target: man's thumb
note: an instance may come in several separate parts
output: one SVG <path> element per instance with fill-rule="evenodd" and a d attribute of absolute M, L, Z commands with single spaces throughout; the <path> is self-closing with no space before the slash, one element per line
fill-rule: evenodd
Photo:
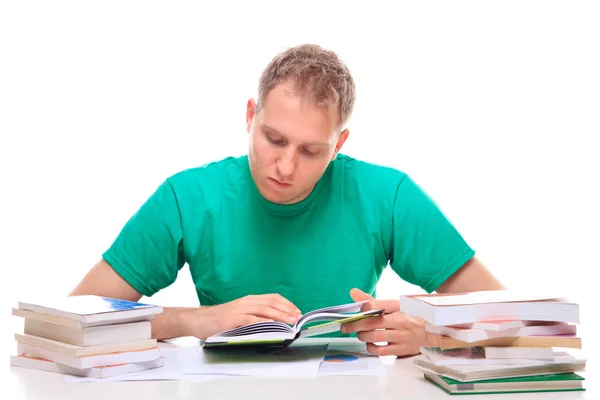
<path fill-rule="evenodd" d="M 374 298 L 370 295 L 357 288 L 354 288 L 350 290 L 350 295 L 352 299 L 356 302 L 367 300 L 374 300 Z"/>

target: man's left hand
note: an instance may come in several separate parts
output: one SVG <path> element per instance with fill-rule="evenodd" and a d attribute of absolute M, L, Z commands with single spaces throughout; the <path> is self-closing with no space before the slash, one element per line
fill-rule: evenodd
<path fill-rule="evenodd" d="M 341 327 L 341 332 L 345 334 L 356 332 L 359 340 L 367 343 L 367 349 L 370 353 L 380 356 L 392 355 L 401 356 L 410 356 L 420 353 L 420 346 L 426 346 L 431 341 L 430 334 L 425 331 L 425 322 L 421 319 L 409 316 L 400 311 L 399 300 L 376 300 L 368 294 L 355 288 L 350 291 L 350 295 L 354 301 L 370 300 L 362 306 L 361 311 L 377 309 L 384 309 L 384 315 L 366 318 L 362 320 L 346 324 Z"/>

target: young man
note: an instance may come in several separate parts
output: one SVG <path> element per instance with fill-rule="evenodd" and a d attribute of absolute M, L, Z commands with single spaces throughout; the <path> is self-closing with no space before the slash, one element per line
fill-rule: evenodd
<path fill-rule="evenodd" d="M 352 113 L 355 97 L 354 82 L 345 64 L 332 52 L 313 45 L 303 45 L 288 50 L 276 56 L 265 69 L 259 81 L 258 103 L 251 99 L 247 105 L 246 121 L 249 134 L 248 156 L 226 159 L 170 176 L 127 222 L 112 245 L 71 294 L 95 294 L 136 301 L 143 295 L 150 296 L 174 282 L 180 269 L 188 263 L 202 308 L 169 308 L 153 322 L 153 335 L 160 340 L 187 335 L 202 338 L 248 323 L 271 319 L 293 324 L 300 314 L 317 308 L 372 298 L 365 308 L 386 308 L 386 315 L 345 325 L 343 333 L 357 332 L 358 338 L 368 343 L 368 350 L 377 355 L 407 355 L 419 353 L 419 346 L 431 343 L 422 321 L 400 313 L 398 300 L 374 300 L 371 296 L 383 270 L 388 264 L 402 278 L 430 292 L 457 292 L 503 288 L 475 256 L 474 252 L 434 203 L 406 174 L 394 169 L 359 161 L 339 153 L 350 133 L 344 126 Z"/>

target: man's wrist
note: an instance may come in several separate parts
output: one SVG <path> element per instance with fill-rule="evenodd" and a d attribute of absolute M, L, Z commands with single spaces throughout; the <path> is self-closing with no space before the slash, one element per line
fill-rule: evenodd
<path fill-rule="evenodd" d="M 198 310 L 196 307 L 191 308 L 177 307 L 165 307 L 163 313 L 158 315 L 152 323 L 153 327 L 153 336 L 159 340 L 164 340 L 187 336 L 196 336 L 198 329 L 198 322 L 199 316 L 195 314 Z"/>
<path fill-rule="evenodd" d="M 419 317 L 412 317 L 416 320 L 423 332 L 423 340 L 420 346 L 427 347 L 438 347 L 439 343 L 437 334 L 430 332 L 426 330 L 426 324 L 427 324 L 425 320 Z"/>
<path fill-rule="evenodd" d="M 205 339 L 213 333 L 210 333 L 214 330 L 215 320 L 215 316 L 212 310 L 213 306 L 200 306 L 198 307 L 182 309 L 178 314 L 177 318 L 178 332 L 179 336 L 192 336 L 201 339 Z"/>
<path fill-rule="evenodd" d="M 176 337 L 192 336 L 191 331 L 192 333 L 190 322 L 192 318 L 191 317 L 192 309 L 184 308 L 177 310 L 176 314 L 175 333 Z"/>
<path fill-rule="evenodd" d="M 426 331 L 426 342 L 425 346 L 428 347 L 439 347 L 439 344 L 438 335 L 434 333 Z"/>

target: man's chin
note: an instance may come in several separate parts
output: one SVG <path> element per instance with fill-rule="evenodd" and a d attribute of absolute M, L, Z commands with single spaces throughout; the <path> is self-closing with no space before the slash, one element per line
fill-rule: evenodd
<path fill-rule="evenodd" d="M 303 193 L 298 192 L 297 188 L 293 188 L 294 190 L 278 190 L 274 188 L 267 184 L 268 185 L 261 185 L 258 187 L 259 191 L 263 198 L 267 200 L 272 203 L 285 205 L 286 204 L 292 204 L 300 202 L 306 198 L 311 192 Z"/>
<path fill-rule="evenodd" d="M 286 204 L 292 204 L 298 202 L 296 195 L 291 193 L 282 193 L 272 190 L 266 191 L 261 191 L 262 196 L 267 200 L 272 203 L 285 205 Z"/>
<path fill-rule="evenodd" d="M 273 203 L 278 204 L 291 204 L 295 202 L 293 196 L 280 194 L 282 195 L 272 194 L 269 195 L 264 197 L 268 200 Z"/>

